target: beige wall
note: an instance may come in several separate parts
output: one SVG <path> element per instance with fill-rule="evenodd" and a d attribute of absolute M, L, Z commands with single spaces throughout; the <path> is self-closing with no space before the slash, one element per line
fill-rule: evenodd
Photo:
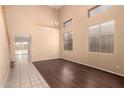
<path fill-rule="evenodd" d="M 87 6 L 81 5 L 83 6 L 65 6 L 61 9 L 60 13 L 61 31 L 61 56 L 64 58 L 69 59 L 73 61 L 78 62 L 82 64 L 86 64 L 110 71 L 120 74 L 123 74 L 124 76 L 124 11 L 124 6 L 114 6 L 110 9 L 93 17 L 88 18 L 87 13 L 88 9 L 93 6 Z M 115 21 L 115 53 L 112 55 L 108 54 L 92 53 L 88 53 L 87 49 L 88 47 L 87 40 L 88 42 L 87 34 L 88 36 L 88 26 L 91 25 L 95 24 L 109 20 L 111 20 L 114 19 Z M 64 51 L 63 48 L 63 33 L 67 31 L 73 31 L 73 51 Z M 71 18 L 72 18 L 73 18 L 73 20 L 72 27 L 69 29 L 63 29 L 63 22 Z M 119 67 L 117 70 L 116 66 L 119 65 Z"/>
<path fill-rule="evenodd" d="M 57 26 L 55 26 L 51 25 L 51 22 L 54 21 L 58 21 L 58 11 L 54 9 L 47 6 L 5 6 L 5 10 L 6 14 L 7 24 L 10 35 L 11 45 L 11 58 L 13 61 L 14 57 L 14 52 L 15 46 L 14 48 L 15 35 L 18 34 L 25 34 L 31 36 L 31 50 L 32 60 L 45 59 L 52 58 L 56 58 L 60 56 L 59 45 L 59 30 Z M 38 26 L 40 25 L 45 25 L 43 26 Z M 45 28 L 45 31 L 42 31 L 40 30 L 44 30 Z M 48 26 L 49 27 L 44 27 L 44 26 Z M 48 37 L 45 37 L 46 36 Z"/>
<path fill-rule="evenodd" d="M 34 35 L 33 33 L 32 40 L 32 61 L 41 60 L 52 59 L 61 57 L 60 56 L 60 49 L 59 45 L 60 41 L 59 36 L 60 33 L 58 29 L 46 28 L 48 27 L 44 28 L 43 26 L 43 29 L 45 31 L 40 31 L 41 28 L 42 30 L 41 26 L 39 29 L 39 27 L 35 28 L 38 30 L 35 30 L 39 32 L 36 32 Z"/>
<path fill-rule="evenodd" d="M 3 84 L 8 72 L 9 72 L 10 64 L 9 55 L 8 42 L 6 29 L 5 24 L 4 18 L 2 10 L 2 8 L 0 5 L 0 86 L 1 88 Z"/>

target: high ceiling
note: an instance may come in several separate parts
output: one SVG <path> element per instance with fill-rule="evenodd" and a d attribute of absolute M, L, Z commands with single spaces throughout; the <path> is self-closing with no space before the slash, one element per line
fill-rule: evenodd
<path fill-rule="evenodd" d="M 54 8 L 58 10 L 64 6 L 62 5 L 49 5 L 49 6 Z"/>

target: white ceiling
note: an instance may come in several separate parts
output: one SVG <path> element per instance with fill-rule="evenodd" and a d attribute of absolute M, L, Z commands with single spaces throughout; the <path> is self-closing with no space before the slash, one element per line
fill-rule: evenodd
<path fill-rule="evenodd" d="M 49 5 L 49 6 L 58 10 L 64 6 L 62 5 Z"/>

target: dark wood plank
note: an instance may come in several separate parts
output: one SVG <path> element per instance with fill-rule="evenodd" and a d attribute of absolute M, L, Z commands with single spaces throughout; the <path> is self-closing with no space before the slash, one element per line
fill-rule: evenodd
<path fill-rule="evenodd" d="M 120 88 L 124 87 L 124 77 L 118 76 L 101 70 L 94 68 L 86 66 L 72 62 L 67 60 L 61 59 L 56 59 L 54 60 L 50 60 L 35 62 L 33 63 L 34 65 L 46 81 L 49 85 L 50 87 L 55 88 Z"/>

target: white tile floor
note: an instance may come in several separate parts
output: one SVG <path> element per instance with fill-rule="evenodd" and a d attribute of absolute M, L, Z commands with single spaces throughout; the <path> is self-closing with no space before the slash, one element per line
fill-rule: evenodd
<path fill-rule="evenodd" d="M 8 78 L 5 85 L 6 88 L 49 88 L 49 85 L 47 83 L 36 69 L 30 61 L 29 63 L 28 55 L 20 55 L 16 56 L 15 68 L 14 66 L 13 70 L 12 68 L 9 74 Z"/>

